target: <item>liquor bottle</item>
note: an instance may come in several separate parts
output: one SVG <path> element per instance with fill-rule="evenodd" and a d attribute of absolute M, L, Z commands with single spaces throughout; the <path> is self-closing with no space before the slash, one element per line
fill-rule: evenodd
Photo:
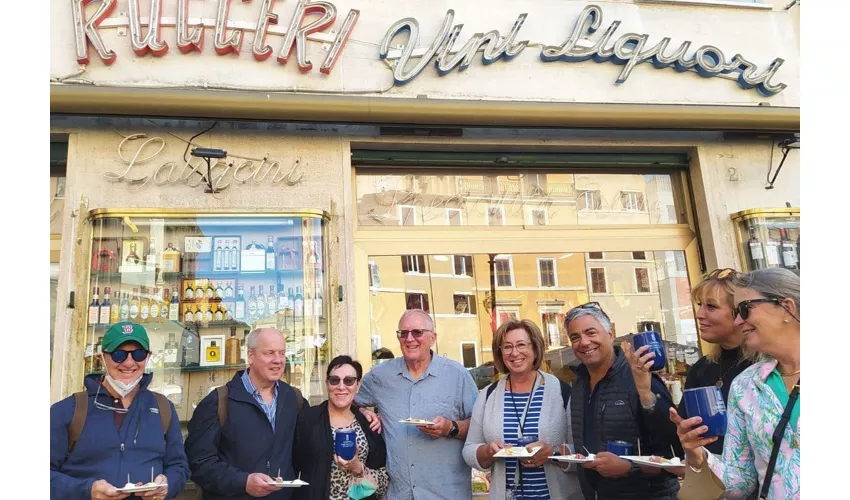
<path fill-rule="evenodd" d="M 269 317 L 273 316 L 277 311 L 277 301 L 278 303 L 277 295 L 275 292 L 275 285 L 270 285 L 269 289 L 269 293 L 266 299 L 266 312 Z"/>
<path fill-rule="evenodd" d="M 103 336 L 99 336 L 97 341 L 95 345 L 94 354 L 95 352 L 94 361 L 94 371 L 103 371 L 103 364 L 102 357 L 103 353 L 102 346 L 103 340 Z"/>
<path fill-rule="evenodd" d="M 192 304 L 184 304 L 183 306 L 184 310 L 183 317 L 183 321 L 186 323 L 190 323 L 194 322 L 194 314 L 192 308 Z"/>
<path fill-rule="evenodd" d="M 314 316 L 319 317 L 323 316 L 323 298 L 321 292 L 317 286 L 316 295 L 314 301 Z"/>
<path fill-rule="evenodd" d="M 304 300 L 301 291 L 300 287 L 296 287 L 296 293 L 293 302 L 294 305 L 293 310 L 295 317 L 300 317 L 303 315 L 304 307 Z"/>
<path fill-rule="evenodd" d="M 190 330 L 184 329 L 181 336 L 181 346 L 180 365 L 184 367 L 198 366 L 200 359 L 200 341 L 197 335 Z"/>
<path fill-rule="evenodd" d="M 149 316 L 150 312 L 150 300 L 148 296 L 147 287 L 142 287 L 142 297 L 140 301 L 140 307 L 139 312 L 140 322 L 144 323 L 148 321 Z"/>
<path fill-rule="evenodd" d="M 204 280 L 199 279 L 194 281 L 194 295 L 196 300 L 202 300 L 205 295 L 205 289 Z"/>
<path fill-rule="evenodd" d="M 317 244 L 314 240 L 309 242 L 310 253 L 309 262 L 311 266 L 317 269 L 321 269 L 321 258 L 318 252 L 317 248 Z"/>
<path fill-rule="evenodd" d="M 233 240 L 230 249 L 230 271 L 237 271 L 239 268 L 238 262 L 239 256 L 239 251 L 237 243 L 237 240 Z"/>
<path fill-rule="evenodd" d="M 210 341 L 210 345 L 206 348 L 205 353 L 205 360 L 210 363 L 214 363 L 221 360 L 221 347 L 217 345 L 215 340 Z"/>
<path fill-rule="evenodd" d="M 249 320 L 253 320 L 256 318 L 257 310 L 257 299 L 255 293 L 255 287 L 251 285 L 250 291 L 250 295 L 247 302 L 248 318 Z"/>
<path fill-rule="evenodd" d="M 240 284 L 238 287 L 238 291 L 236 300 L 235 304 L 234 319 L 238 321 L 245 321 L 245 309 L 246 307 L 244 295 L 244 285 Z"/>
<path fill-rule="evenodd" d="M 148 271 L 155 271 L 157 266 L 157 256 L 155 246 L 155 239 L 152 235 L 150 242 L 148 254 L 146 255 L 145 262 L 145 269 Z"/>
<path fill-rule="evenodd" d="M 168 291 L 168 288 L 162 288 L 162 300 L 160 303 L 159 316 L 159 320 L 164 322 L 168 320 L 171 313 L 171 295 Z"/>
<path fill-rule="evenodd" d="M 207 304 L 200 304 L 199 306 L 197 303 L 193 309 L 193 320 L 198 323 L 202 323 L 204 320 L 204 312 L 203 307 Z"/>
<path fill-rule="evenodd" d="M 154 287 L 153 295 L 150 300 L 149 321 L 152 322 L 158 322 L 160 319 L 160 311 L 162 306 L 160 302 L 159 290 L 158 287 Z"/>
<path fill-rule="evenodd" d="M 752 268 L 753 270 L 765 268 L 767 266 L 762 245 L 755 232 L 755 228 L 749 228 L 750 237 L 748 244 Z"/>
<path fill-rule="evenodd" d="M 246 246 L 246 250 L 250 250 L 254 249 L 259 250 L 265 250 L 265 248 L 262 244 L 258 244 L 255 239 L 252 239 L 252 243 Z"/>
<path fill-rule="evenodd" d="M 259 293 L 257 299 L 257 309 L 256 316 L 259 318 L 266 318 L 266 307 L 267 303 L 266 298 L 264 292 L 264 286 L 259 284 Z"/>
<path fill-rule="evenodd" d="M 225 287 L 223 295 L 225 299 L 233 298 L 234 296 L 234 291 L 233 286 L 232 286 L 230 281 L 228 281 L 226 287 Z"/>
<path fill-rule="evenodd" d="M 165 272 L 180 272 L 180 252 L 173 245 L 173 243 L 169 242 L 166 249 L 163 251 L 162 260 L 162 270 Z"/>
<path fill-rule="evenodd" d="M 212 308 L 213 304 L 202 304 L 201 307 L 203 311 L 203 321 L 207 323 L 213 321 L 214 315 Z"/>
<path fill-rule="evenodd" d="M 125 260 L 126 263 L 132 265 L 138 265 L 141 263 L 141 259 L 137 254 L 137 246 L 135 242 L 130 242 L 130 252 L 127 256 Z"/>
<path fill-rule="evenodd" d="M 168 314 L 168 319 L 171 321 L 179 321 L 180 316 L 179 299 L 177 293 L 177 289 L 176 284 L 172 289 L 171 293 L 171 297 Z"/>
<path fill-rule="evenodd" d="M 99 298 L 99 288 L 95 287 L 93 291 L 93 298 L 89 308 L 88 321 L 88 325 L 95 325 L 99 323 L 100 317 L 100 310 L 98 298 Z"/>
<path fill-rule="evenodd" d="M 211 280 L 207 280 L 205 295 L 207 299 L 213 299 L 215 296 L 215 289 L 213 285 Z"/>
<path fill-rule="evenodd" d="M 214 312 L 213 315 L 213 321 L 224 321 L 224 306 L 220 303 L 213 303 L 212 308 Z"/>
<path fill-rule="evenodd" d="M 175 339 L 175 332 L 169 332 L 169 336 L 168 340 L 165 344 L 164 351 L 164 363 L 166 367 L 174 367 L 178 366 L 178 354 L 179 346 Z"/>
<path fill-rule="evenodd" d="M 219 271 L 225 269 L 224 259 L 225 255 L 225 251 L 222 245 L 222 240 L 220 239 L 217 241 L 217 245 L 214 252 L 214 270 Z"/>
<path fill-rule="evenodd" d="M 290 318 L 294 316 L 295 300 L 295 295 L 292 287 L 289 287 L 288 291 L 287 300 L 288 301 L 287 314 Z"/>
<path fill-rule="evenodd" d="M 250 330 L 244 330 L 243 337 L 240 341 L 240 359 L 241 363 L 247 363 L 247 336 Z"/>
<path fill-rule="evenodd" d="M 217 285 L 215 291 L 215 297 L 221 299 L 224 297 L 224 289 L 222 286 L 222 282 L 218 280 Z"/>
<path fill-rule="evenodd" d="M 120 305 L 120 313 L 119 317 L 120 321 L 128 321 L 130 316 L 130 303 L 131 297 L 128 297 L 129 293 L 125 292 L 122 297 Z"/>
<path fill-rule="evenodd" d="M 110 323 L 113 324 L 118 323 L 121 319 L 122 297 L 121 292 L 116 292 L 115 297 L 112 303 L 110 310 Z"/>
<path fill-rule="evenodd" d="M 768 234 L 768 239 L 765 245 L 766 247 L 766 258 L 768 267 L 773 267 L 780 266 L 782 263 L 781 251 L 779 242 L 773 239 Z"/>
<path fill-rule="evenodd" d="M 790 269 L 797 269 L 797 259 L 798 259 L 795 245 L 788 236 L 787 230 L 780 230 L 783 262 L 783 267 Z"/>
<path fill-rule="evenodd" d="M 276 253 L 275 255 L 273 236 L 269 235 L 268 238 L 268 244 L 266 248 L 266 265 L 265 267 L 267 271 L 274 271 L 276 268 Z"/>
<path fill-rule="evenodd" d="M 312 267 L 312 264 L 310 262 L 311 254 L 309 250 L 309 244 L 305 238 L 302 242 L 302 268 Z"/>
<path fill-rule="evenodd" d="M 236 327 L 231 327 L 230 332 L 230 336 L 227 340 L 225 346 L 225 364 L 232 365 L 240 364 L 241 351 L 239 339 L 236 336 Z"/>
<path fill-rule="evenodd" d="M 231 310 L 223 305 L 221 305 L 221 307 L 223 314 L 223 320 L 226 321 L 231 321 L 234 319 Z"/>
<path fill-rule="evenodd" d="M 303 309 L 305 317 L 312 317 L 314 312 L 314 307 L 312 294 L 309 288 L 305 287 L 304 295 L 303 300 Z"/>
<path fill-rule="evenodd" d="M 105 287 L 104 292 L 104 298 L 100 305 L 99 314 L 99 324 L 110 324 L 110 314 L 111 310 L 110 295 L 111 290 L 110 287 Z"/>
<path fill-rule="evenodd" d="M 194 289 L 192 280 L 186 280 L 186 285 L 185 287 L 183 296 L 184 300 L 194 300 L 195 296 L 194 295 Z"/>
<path fill-rule="evenodd" d="M 129 320 L 133 322 L 139 321 L 138 320 L 140 312 L 140 307 L 139 288 L 133 288 L 133 295 L 130 301 L 129 316 Z"/>
<path fill-rule="evenodd" d="M 226 271 L 231 269 L 231 253 L 230 240 L 225 239 L 217 241 L 221 250 L 220 257 L 221 255 L 221 263 L 220 270 Z"/>
<path fill-rule="evenodd" d="M 287 308 L 288 300 L 284 287 L 281 284 L 280 289 L 277 299 L 278 299 L 277 307 L 277 311 L 283 314 L 286 308 Z"/>

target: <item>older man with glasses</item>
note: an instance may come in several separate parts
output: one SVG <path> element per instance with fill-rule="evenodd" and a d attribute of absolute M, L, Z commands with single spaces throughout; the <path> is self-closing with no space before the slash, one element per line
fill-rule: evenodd
<path fill-rule="evenodd" d="M 52 405 L 50 416 L 50 498 L 58 500 L 70 499 L 119 500 L 134 494 L 123 490 L 127 482 L 144 488 L 135 493 L 136 497 L 158 500 L 174 497 L 181 492 L 189 476 L 189 468 L 184 450 L 179 420 L 172 403 L 163 396 L 148 390 L 153 375 L 144 373 L 150 353 L 148 334 L 142 325 L 122 321 L 112 326 L 106 331 L 102 341 L 104 374 L 89 374 L 84 380 L 86 389 Z"/>
<path fill-rule="evenodd" d="M 403 356 L 385 362 L 372 368 L 365 376 L 360 390 L 354 399 L 357 405 L 375 406 L 382 417 L 384 437 L 387 447 L 387 469 L 390 480 L 387 500 L 419 500 L 471 498 L 471 469 L 464 461 L 461 454 L 478 391 L 471 375 L 461 364 L 435 354 L 433 350 L 437 335 L 432 317 L 422 310 L 408 310 L 400 318 L 397 334 Z M 430 424 L 403 423 L 406 419 L 420 419 Z"/>

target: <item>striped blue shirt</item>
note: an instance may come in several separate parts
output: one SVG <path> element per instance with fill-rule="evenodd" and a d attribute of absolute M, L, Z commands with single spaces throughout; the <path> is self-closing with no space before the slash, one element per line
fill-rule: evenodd
<path fill-rule="evenodd" d="M 506 461 L 506 489 L 515 492 L 514 498 L 550 500 L 544 467 L 529 468 L 520 466 L 520 484 L 514 489 L 514 480 L 518 459 L 509 457 Z M 504 400 L 503 412 L 504 416 L 503 429 L 504 443 L 518 446 L 519 423 L 528 401 L 530 393 L 511 393 L 506 390 Z M 539 386 L 535 391 L 524 422 L 523 431 L 523 436 L 537 435 L 539 419 L 543 403 L 544 386 Z"/>
<path fill-rule="evenodd" d="M 271 425 L 273 433 L 275 429 L 276 408 L 278 395 L 278 381 L 275 382 L 272 401 L 270 404 L 266 404 L 259 390 L 255 388 L 248 374 L 248 368 L 243 373 L 241 378 L 246 391 L 253 396 L 265 414 Z"/>

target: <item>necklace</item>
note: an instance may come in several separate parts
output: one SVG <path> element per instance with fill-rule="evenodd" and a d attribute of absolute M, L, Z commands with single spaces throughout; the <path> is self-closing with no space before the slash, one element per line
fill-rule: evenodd
<path fill-rule="evenodd" d="M 723 379 L 723 378 L 731 372 L 735 367 L 738 363 L 739 359 L 736 359 L 726 371 L 721 374 L 716 383 L 715 386 L 719 388 L 722 388 L 724 384 Z"/>
<path fill-rule="evenodd" d="M 782 377 L 789 377 L 793 376 L 798 375 L 801 373 L 801 369 L 797 371 L 792 373 L 785 373 L 779 372 Z"/>

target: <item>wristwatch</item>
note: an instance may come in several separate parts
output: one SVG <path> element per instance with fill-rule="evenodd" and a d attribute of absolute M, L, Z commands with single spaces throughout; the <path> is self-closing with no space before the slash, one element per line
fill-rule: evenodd
<path fill-rule="evenodd" d="M 454 438 L 457 436 L 459 432 L 459 428 L 457 422 L 452 420 L 451 422 L 452 426 L 452 427 L 447 437 Z"/>
<path fill-rule="evenodd" d="M 633 463 L 631 463 L 630 469 L 629 469 L 627 477 L 632 478 L 640 477 L 641 476 L 643 471 L 641 469 L 637 464 Z"/>

